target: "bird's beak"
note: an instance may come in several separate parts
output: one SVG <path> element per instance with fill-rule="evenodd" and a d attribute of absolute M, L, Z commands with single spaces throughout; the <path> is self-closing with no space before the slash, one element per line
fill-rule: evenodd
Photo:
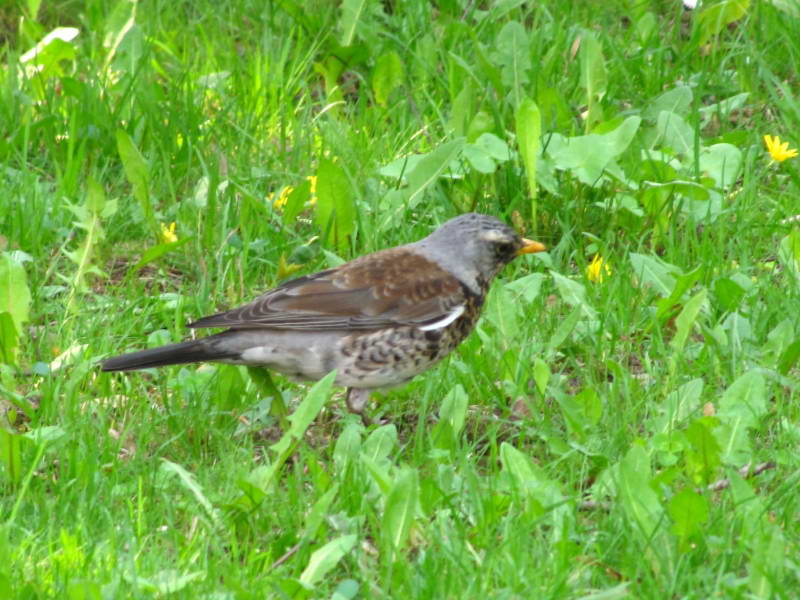
<path fill-rule="evenodd" d="M 523 247 L 519 249 L 516 253 L 517 256 L 545 251 L 546 247 L 542 244 L 536 241 L 530 240 L 531 239 L 522 238 Z"/>

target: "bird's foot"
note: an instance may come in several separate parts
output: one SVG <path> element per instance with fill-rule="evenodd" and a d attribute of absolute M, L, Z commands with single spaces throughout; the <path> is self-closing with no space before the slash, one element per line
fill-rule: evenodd
<path fill-rule="evenodd" d="M 382 424 L 379 419 L 377 422 L 363 412 L 369 401 L 371 392 L 369 389 L 359 388 L 348 388 L 346 395 L 346 404 L 349 411 L 360 416 L 365 426 L 376 424 Z"/>

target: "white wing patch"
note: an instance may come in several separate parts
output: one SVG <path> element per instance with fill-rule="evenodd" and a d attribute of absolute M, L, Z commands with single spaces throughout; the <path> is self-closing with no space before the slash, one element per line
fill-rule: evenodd
<path fill-rule="evenodd" d="M 452 323 L 464 313 L 465 309 L 464 305 L 459 305 L 443 318 L 435 322 L 419 328 L 422 331 L 428 331 L 443 328 Z"/>

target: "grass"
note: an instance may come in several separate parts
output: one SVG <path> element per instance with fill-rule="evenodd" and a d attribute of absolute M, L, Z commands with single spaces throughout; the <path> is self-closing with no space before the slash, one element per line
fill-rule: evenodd
<path fill-rule="evenodd" d="M 686 13 L 676 1 L 615 3 L 329 2 L 117 2 L 61 0 L 53 3 L 17 2 L 0 9 L 3 66 L 0 70 L 0 390 L 7 411 L 0 437 L 0 596 L 12 598 L 515 597 L 535 598 L 794 597 L 799 584 L 798 543 L 800 292 L 800 157 L 772 163 L 761 138 L 771 133 L 798 147 L 799 16 L 789 3 L 714 1 Z M 364 253 L 418 239 L 446 219 L 470 209 L 497 215 L 551 247 L 547 254 L 515 261 L 495 283 L 476 331 L 443 364 L 404 387 L 383 393 L 370 410 L 387 423 L 366 428 L 345 410 L 340 389 L 275 381 L 295 415 L 287 434 L 272 418 L 269 399 L 241 368 L 191 365 L 125 375 L 100 374 L 97 362 L 108 355 L 187 338 L 186 322 L 250 299 L 279 282 L 294 263 L 306 274 Z M 516 143 L 527 123 L 515 115 L 526 97 L 538 106 L 542 131 L 535 174 Z M 74 27 L 78 36 L 55 42 L 31 60 L 23 56 L 56 27 Z M 585 269 L 598 254 L 610 265 L 601 280 L 590 280 Z M 297 194 L 280 210 L 272 202 L 289 186 Z M 163 237 L 161 226 L 175 222 L 176 241 Z M 742 477 L 740 468 L 761 464 L 765 470 Z M 419 163 L 396 161 L 413 153 L 427 156 Z M 316 175 L 315 204 L 306 179 Z"/>

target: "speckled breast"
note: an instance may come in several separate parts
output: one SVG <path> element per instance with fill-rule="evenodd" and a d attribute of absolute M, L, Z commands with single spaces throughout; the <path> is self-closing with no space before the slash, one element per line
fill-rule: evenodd
<path fill-rule="evenodd" d="M 341 356 L 336 383 L 347 387 L 370 388 L 390 387 L 403 384 L 432 366 L 446 356 L 470 334 L 479 317 L 483 296 L 469 295 L 463 315 L 443 328 L 426 331 L 410 326 L 401 326 L 370 332 L 352 334 L 343 338 L 340 347 Z"/>

